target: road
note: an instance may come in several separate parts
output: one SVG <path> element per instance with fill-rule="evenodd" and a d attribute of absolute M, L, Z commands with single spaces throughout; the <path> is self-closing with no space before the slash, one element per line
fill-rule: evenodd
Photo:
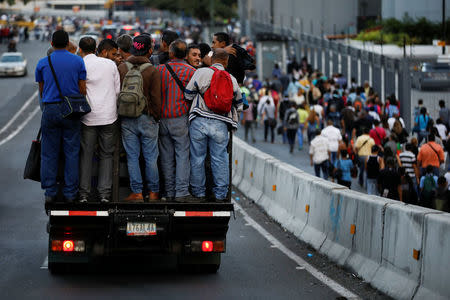
<path fill-rule="evenodd" d="M 43 193 L 38 183 L 23 180 L 23 169 L 30 144 L 39 128 L 40 113 L 32 114 L 38 106 L 36 97 L 32 98 L 29 107 L 17 116 L 18 111 L 35 91 L 32 75 L 37 60 L 47 50 L 47 45 L 37 42 L 31 42 L 23 48 L 29 57 L 29 77 L 21 79 L 0 79 L 1 95 L 10 95 L 1 98 L 0 151 L 0 164 L 2 172 L 0 184 L 0 264 L 2 268 L 0 279 L 0 293 L 2 299 L 145 299 L 151 298 L 178 299 L 342 299 L 354 297 L 366 299 L 389 299 L 352 274 L 341 269 L 284 230 L 269 218 L 257 207 L 236 190 L 233 195 L 237 204 L 236 218 L 231 220 L 227 243 L 227 252 L 223 255 L 221 269 L 215 275 L 180 273 L 171 265 L 160 269 L 151 265 L 127 266 L 112 268 L 100 267 L 93 271 L 54 276 L 45 269 L 45 259 L 47 255 L 48 236 L 46 232 L 47 217 L 43 207 Z M 17 115 L 14 121 L 9 120 Z"/>

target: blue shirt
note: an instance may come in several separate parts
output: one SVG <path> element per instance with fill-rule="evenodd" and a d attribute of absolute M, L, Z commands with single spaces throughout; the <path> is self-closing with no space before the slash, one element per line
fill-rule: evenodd
<path fill-rule="evenodd" d="M 351 183 L 351 169 L 353 166 L 353 162 L 349 159 L 342 160 L 341 158 L 341 160 L 337 160 L 335 163 L 335 167 L 338 169 L 342 170 L 342 175 L 341 180 L 346 181 L 350 181 Z"/>
<path fill-rule="evenodd" d="M 80 57 L 72 54 L 66 50 L 55 50 L 51 55 L 52 64 L 54 68 L 63 96 L 66 96 L 76 94 L 80 94 L 79 86 L 78 84 L 79 80 L 86 80 L 86 71 L 83 59 Z M 42 100 L 43 103 L 57 102 L 62 101 L 50 68 L 47 57 L 40 59 L 36 67 L 35 74 L 35 78 L 36 82 L 44 82 Z"/>

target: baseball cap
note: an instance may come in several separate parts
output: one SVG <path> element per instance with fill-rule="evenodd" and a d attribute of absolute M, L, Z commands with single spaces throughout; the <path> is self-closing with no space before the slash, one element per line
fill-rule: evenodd
<path fill-rule="evenodd" d="M 142 56 L 147 54 L 148 53 L 152 46 L 152 41 L 150 36 L 145 34 L 143 34 L 133 38 L 133 43 L 130 51 L 132 55 L 137 56 Z"/>

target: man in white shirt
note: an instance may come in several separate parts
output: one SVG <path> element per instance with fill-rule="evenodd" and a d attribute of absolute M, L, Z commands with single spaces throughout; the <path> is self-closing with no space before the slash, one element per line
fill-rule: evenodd
<path fill-rule="evenodd" d="M 79 202 L 87 202 L 90 195 L 91 189 L 92 162 L 95 146 L 98 142 L 99 159 L 98 180 L 98 194 L 102 203 L 108 203 L 111 199 L 113 156 L 118 135 L 117 116 L 117 96 L 120 91 L 120 77 L 115 63 L 109 59 L 98 57 L 94 54 L 96 49 L 96 43 L 94 39 L 90 37 L 84 37 L 79 41 L 80 54 L 83 58 L 86 67 L 87 75 L 86 85 L 87 87 L 87 98 L 91 108 L 91 112 L 82 117 L 80 163 L 80 175 Z"/>
<path fill-rule="evenodd" d="M 321 130 L 317 128 L 316 137 L 311 141 L 309 153 L 310 155 L 311 166 L 314 165 L 315 175 L 320 178 L 320 169 L 322 169 L 323 177 L 324 179 L 328 179 L 328 168 L 329 150 L 328 141 L 325 137 L 321 135 Z"/>
<path fill-rule="evenodd" d="M 333 166 L 337 158 L 338 149 L 339 147 L 339 143 L 342 139 L 342 137 L 341 133 L 339 129 L 333 126 L 333 122 L 330 118 L 327 122 L 327 127 L 323 129 L 321 135 L 327 139 L 330 153 L 331 155 L 330 159 Z"/>

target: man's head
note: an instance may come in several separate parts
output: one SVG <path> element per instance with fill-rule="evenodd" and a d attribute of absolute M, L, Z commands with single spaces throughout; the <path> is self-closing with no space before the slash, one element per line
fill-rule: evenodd
<path fill-rule="evenodd" d="M 200 51 L 200 56 L 202 60 L 203 60 L 206 55 L 211 51 L 211 47 L 208 44 L 204 43 L 200 43 L 198 46 Z"/>
<path fill-rule="evenodd" d="M 373 154 L 377 154 L 379 151 L 380 150 L 378 146 L 377 145 L 373 145 L 371 149 L 371 153 Z"/>
<path fill-rule="evenodd" d="M 370 128 L 364 127 L 363 132 L 365 134 L 369 134 L 370 130 Z"/>
<path fill-rule="evenodd" d="M 173 42 L 179 38 L 179 36 L 176 32 L 169 30 L 164 30 L 161 36 L 161 40 L 160 51 L 163 52 L 169 52 L 169 47 Z"/>
<path fill-rule="evenodd" d="M 439 104 L 440 108 L 444 108 L 445 106 L 445 102 L 442 98 L 440 101 L 439 99 Z"/>
<path fill-rule="evenodd" d="M 71 41 L 69 41 L 68 46 L 67 44 L 66 50 L 73 54 L 76 54 L 77 48 L 76 44 L 75 44 Z"/>
<path fill-rule="evenodd" d="M 432 165 L 428 165 L 426 168 L 426 174 L 433 174 L 433 171 L 434 169 Z"/>
<path fill-rule="evenodd" d="M 212 48 L 215 49 L 224 48 L 230 44 L 230 38 L 228 34 L 224 32 L 214 33 L 212 44 Z"/>
<path fill-rule="evenodd" d="M 214 50 L 211 60 L 212 62 L 212 64 L 218 63 L 222 65 L 225 69 L 228 65 L 229 54 L 223 49 L 219 48 Z"/>
<path fill-rule="evenodd" d="M 153 49 L 152 40 L 150 36 L 142 34 L 133 38 L 132 43 L 131 51 L 130 51 L 132 55 L 137 56 L 141 56 L 150 57 L 153 51 Z"/>
<path fill-rule="evenodd" d="M 330 117 L 327 121 L 327 126 L 332 126 L 333 125 L 333 121 Z"/>
<path fill-rule="evenodd" d="M 91 54 L 95 53 L 96 47 L 96 41 L 91 37 L 84 37 L 79 41 L 80 55 L 83 57 L 89 54 Z"/>
<path fill-rule="evenodd" d="M 407 143 L 405 146 L 405 150 L 408 151 L 412 151 L 413 147 L 411 143 Z"/>
<path fill-rule="evenodd" d="M 199 46 L 195 44 L 192 44 L 188 46 L 188 49 L 186 59 L 188 63 L 189 64 L 195 68 L 197 68 L 200 66 L 201 60 L 201 56 L 200 58 L 201 52 Z"/>
<path fill-rule="evenodd" d="M 386 164 L 388 168 L 394 168 L 395 164 L 394 159 L 393 157 L 388 157 L 386 160 Z"/>
<path fill-rule="evenodd" d="M 53 47 L 54 48 L 59 50 L 64 49 L 66 48 L 69 42 L 69 38 L 68 33 L 63 30 L 58 30 L 53 33 L 52 38 L 51 44 Z"/>
<path fill-rule="evenodd" d="M 418 104 L 419 106 L 423 105 L 423 100 L 421 99 L 418 100 Z"/>
<path fill-rule="evenodd" d="M 435 135 L 434 134 L 430 134 L 428 138 L 428 141 L 431 142 L 435 142 Z"/>
<path fill-rule="evenodd" d="M 185 59 L 187 54 L 187 43 L 180 39 L 178 39 L 176 40 L 170 44 L 169 51 L 169 58 L 172 59 Z"/>
<path fill-rule="evenodd" d="M 106 58 L 111 60 L 117 63 L 118 57 L 119 59 L 118 48 L 117 43 L 110 39 L 103 39 L 99 44 L 97 50 L 97 55 L 100 57 Z"/>
<path fill-rule="evenodd" d="M 120 55 L 122 60 L 126 60 L 131 54 L 130 52 L 132 47 L 133 41 L 132 37 L 131 36 L 127 34 L 124 34 L 117 38 L 117 42 L 119 55 Z"/>

